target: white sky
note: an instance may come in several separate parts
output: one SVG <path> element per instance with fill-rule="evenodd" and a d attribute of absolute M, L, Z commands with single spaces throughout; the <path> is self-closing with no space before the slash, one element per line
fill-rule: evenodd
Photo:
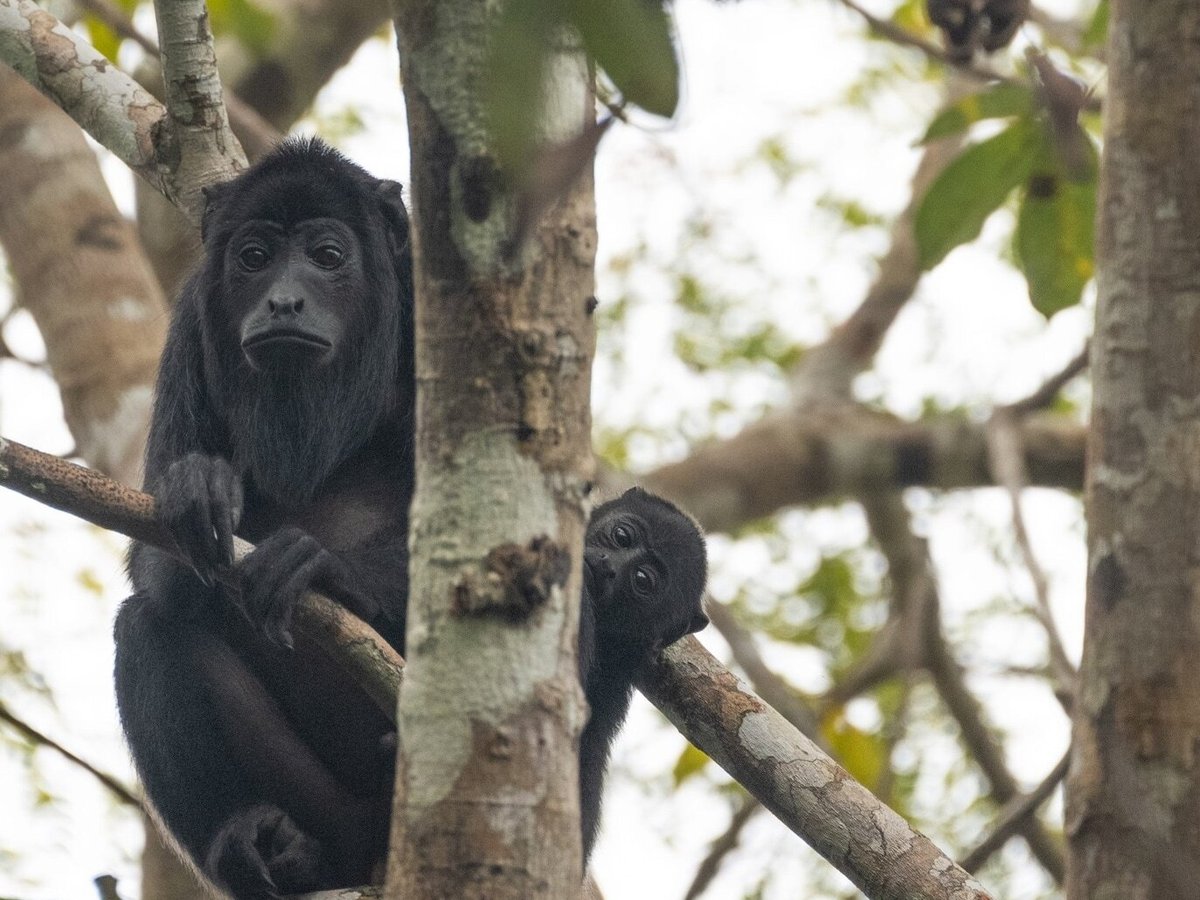
<path fill-rule="evenodd" d="M 774 0 L 721 4 L 680 0 L 678 8 L 687 79 L 684 110 L 672 128 L 614 129 L 602 147 L 597 164 L 602 304 L 627 288 L 606 264 L 645 241 L 650 262 L 638 271 L 637 304 L 620 336 L 627 359 L 645 361 L 628 371 L 597 360 L 596 421 L 605 427 L 677 422 L 683 410 L 704 418 L 715 391 L 727 392 L 735 408 L 714 430 L 730 434 L 747 418 L 736 410 L 782 399 L 779 386 L 756 375 L 721 383 L 692 374 L 669 357 L 673 295 L 654 265 L 671 266 L 688 221 L 699 214 L 714 224 L 713 252 L 699 271 L 738 300 L 737 315 L 746 321 L 773 321 L 795 340 L 813 343 L 857 304 L 874 273 L 873 257 L 886 247 L 885 229 L 845 232 L 818 201 L 827 196 L 854 200 L 887 219 L 905 204 L 917 139 L 937 103 L 936 91 L 915 81 L 881 89 L 866 110 L 840 108 L 847 86 L 886 51 L 861 39 L 859 22 L 839 6 Z M 56 706 L 7 687 L 1 698 L 26 719 L 109 772 L 131 776 L 111 702 L 112 612 L 126 592 L 118 539 L 10 493 L 0 494 L 0 647 L 20 648 L 53 690 Z M 858 392 L 902 415 L 916 415 L 926 398 L 977 410 L 1024 395 L 1076 353 L 1089 326 L 1090 310 L 1067 310 L 1047 325 L 1029 308 L 1020 276 L 996 259 L 1007 229 L 998 216 L 975 248 L 960 249 L 928 278 L 889 336 L 875 372 L 861 379 Z M 1037 661 L 1043 641 L 1035 625 L 1010 619 L 1001 629 L 979 625 L 998 598 L 1030 604 L 1029 578 L 1012 560 L 1006 502 L 994 491 L 945 498 L 909 497 L 919 528 L 931 540 L 948 627 L 994 722 L 1010 735 L 1010 764 L 1026 785 L 1038 782 L 1067 746 L 1067 725 L 1043 685 L 1006 676 L 1004 667 Z M 36 756 L 37 786 L 18 753 L 0 746 L 0 833 L 0 895 L 42 900 L 93 897 L 92 876 L 115 873 L 128 900 L 135 898 L 140 827 L 88 776 L 43 749 Z M 594 863 L 609 898 L 681 897 L 711 839 L 726 826 L 728 806 L 700 778 L 667 798 L 661 787 L 684 742 L 640 698 L 615 755 L 604 830 Z M 377 175 L 408 181 L 402 107 L 391 44 L 377 41 L 367 45 L 319 98 L 318 119 L 353 103 L 371 127 L 340 145 Z M 1078 505 L 1052 492 L 1030 492 L 1026 504 L 1034 541 L 1052 578 L 1053 600 L 1068 646 L 1077 654 L 1081 634 L 1083 553 Z M 822 896 L 809 880 L 811 852 L 769 817 L 760 817 L 706 898 L 740 898 L 769 870 L 780 875 L 765 897 Z M 19 364 L 0 362 L 0 434 L 54 453 L 71 447 L 51 380 Z M 790 572 L 815 564 L 820 552 L 859 546 L 866 534 L 854 512 L 828 510 L 785 515 L 782 527 L 795 546 Z M 719 597 L 757 579 L 769 587 L 772 568 L 752 543 L 714 539 L 714 590 Z M 825 676 L 810 653 L 769 646 L 765 652 L 800 688 L 820 690 Z M 768 137 L 780 139 L 803 172 L 785 186 L 762 164 L 747 161 Z M 909 750 L 948 769 L 960 757 L 950 735 L 924 735 Z M 687 448 L 678 440 L 635 443 L 635 465 L 645 469 Z M 936 778 L 918 789 L 918 804 L 932 814 L 971 801 L 943 794 Z M 5 332 L 10 344 L 29 355 L 40 352 L 34 327 L 20 315 Z M 1032 865 L 1007 895 L 1014 900 L 1039 896 L 1044 886 Z M 110 159 L 104 167 L 124 208 L 130 209 L 129 174 Z M 64 802 L 31 812 L 40 786 Z"/>

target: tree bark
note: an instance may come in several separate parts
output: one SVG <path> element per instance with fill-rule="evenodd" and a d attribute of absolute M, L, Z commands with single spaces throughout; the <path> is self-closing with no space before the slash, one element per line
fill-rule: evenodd
<path fill-rule="evenodd" d="M 1068 897 L 1075 900 L 1195 898 L 1200 882 L 1200 609 L 1200 341 L 1200 205 L 1194 168 L 1200 155 L 1200 7 L 1184 0 L 1113 0 L 1108 48 L 1109 77 L 1098 223 L 1098 307 L 1093 359 L 1094 399 L 1088 475 L 1089 572 L 1081 682 L 1074 720 L 1074 748 L 1067 794 Z"/>
<path fill-rule="evenodd" d="M 582 879 L 575 744 L 585 716 L 575 663 L 581 549 L 591 472 L 589 390 L 594 334 L 589 312 L 596 236 L 590 172 L 551 209 L 524 247 L 511 247 L 514 199 L 507 190 L 482 125 L 487 35 L 498 4 L 475 0 L 408 0 L 399 5 L 397 21 L 413 163 L 412 205 L 416 259 L 418 423 L 416 493 L 412 509 L 406 676 L 398 713 L 400 751 L 386 896 L 396 898 L 565 898 L 579 895 Z M 559 141 L 579 133 L 593 115 L 587 70 L 579 51 L 566 47 L 554 65 L 542 138 Z"/>

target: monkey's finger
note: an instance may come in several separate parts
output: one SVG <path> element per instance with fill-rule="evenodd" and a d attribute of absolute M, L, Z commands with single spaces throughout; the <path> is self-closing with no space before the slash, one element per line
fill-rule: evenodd
<path fill-rule="evenodd" d="M 233 534 L 235 526 L 233 500 L 231 496 L 229 482 L 223 479 L 215 479 L 209 483 L 209 494 L 213 531 L 217 546 L 216 547 L 221 566 L 227 567 L 233 563 Z"/>
<path fill-rule="evenodd" d="M 318 554 L 311 556 L 291 571 L 287 579 L 271 600 L 270 609 L 264 620 L 264 629 L 267 635 L 277 643 L 289 649 L 293 648 L 291 626 L 296 604 L 326 564 L 322 557 L 327 553 L 321 549 Z"/>

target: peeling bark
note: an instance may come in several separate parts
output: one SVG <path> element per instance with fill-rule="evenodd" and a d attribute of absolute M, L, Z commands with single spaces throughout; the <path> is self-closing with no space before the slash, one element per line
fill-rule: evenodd
<path fill-rule="evenodd" d="M 201 190 L 211 184 L 228 180 L 246 167 L 246 157 L 229 124 L 204 0 L 154 0 L 166 101 L 179 156 L 168 197 L 185 211 L 203 210 Z"/>
<path fill-rule="evenodd" d="M 1195 898 L 1200 880 L 1200 565 L 1200 194 L 1196 189 L 1195 168 L 1200 149 L 1200 7 L 1184 0 L 1113 0 L 1107 54 L 1110 65 L 1097 232 L 1098 308 L 1092 360 L 1094 391 L 1088 491 L 1089 560 L 1085 634 L 1065 825 L 1069 836 L 1068 897 L 1077 900 Z"/>

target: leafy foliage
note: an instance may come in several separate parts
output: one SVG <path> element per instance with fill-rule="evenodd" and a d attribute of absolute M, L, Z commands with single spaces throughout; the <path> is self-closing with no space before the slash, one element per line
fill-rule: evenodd
<path fill-rule="evenodd" d="M 999 133 L 967 147 L 930 186 L 918 209 L 915 225 L 922 268 L 935 267 L 952 249 L 976 239 L 986 219 L 1016 192 L 1018 208 L 1014 245 L 1016 260 L 1027 280 L 1032 305 L 1046 317 L 1078 303 L 1093 272 L 1096 177 L 1096 148 L 1084 131 L 1071 123 L 1073 146 L 1083 147 L 1084 166 L 1074 173 L 1064 160 L 1055 123 L 1039 109 L 1029 88 L 1002 83 L 961 99 L 939 113 L 927 129 L 923 142 L 959 133 L 986 119 L 1013 119 Z"/>
<path fill-rule="evenodd" d="M 679 102 L 679 67 L 669 15 L 665 7 L 639 0 L 514 0 L 506 4 L 493 30 L 486 103 L 488 120 L 501 162 L 509 171 L 519 171 L 535 150 L 540 138 L 536 129 L 544 101 L 544 83 L 548 67 L 563 38 L 564 30 L 576 34 L 589 58 L 605 73 L 625 102 L 662 117 L 672 117 Z"/>

